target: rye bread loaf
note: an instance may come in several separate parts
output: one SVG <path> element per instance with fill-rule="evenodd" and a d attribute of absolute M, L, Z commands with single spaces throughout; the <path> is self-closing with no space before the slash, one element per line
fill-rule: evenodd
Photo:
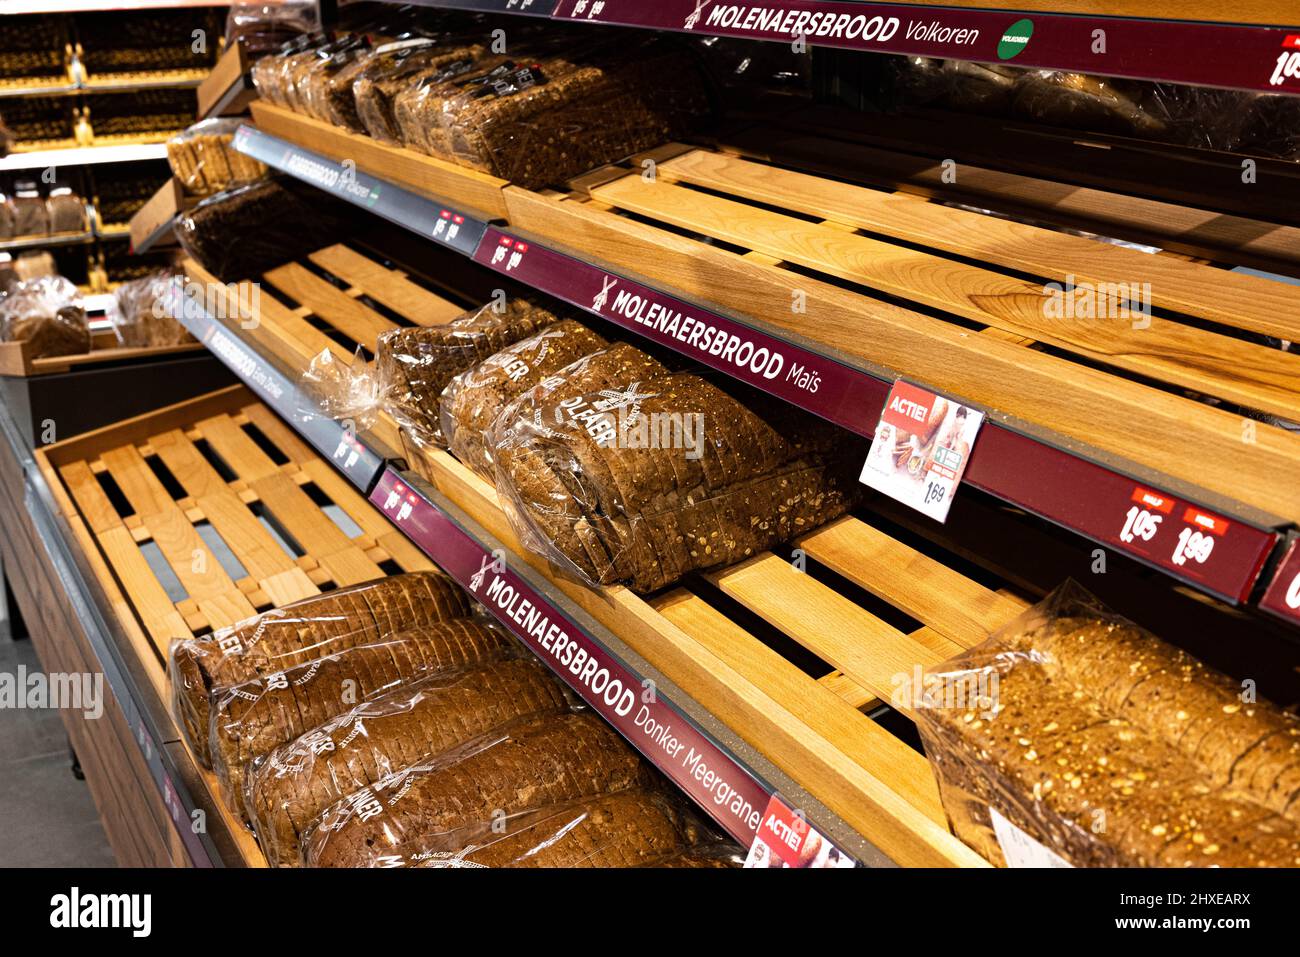
<path fill-rule="evenodd" d="M 308 598 L 267 612 L 206 637 L 176 642 L 171 648 L 169 663 L 175 717 L 197 757 L 206 768 L 211 766 L 207 746 L 211 716 L 210 697 L 215 690 L 290 668 L 350 647 L 376 643 L 389 635 L 471 615 L 471 602 L 459 587 L 443 574 L 431 571 L 394 576 Z"/>
<path fill-rule="evenodd" d="M 453 378 L 443 391 L 440 401 L 442 433 L 449 449 L 462 462 L 479 474 L 489 479 L 493 477 L 491 455 L 483 436 L 509 401 L 561 369 L 607 345 L 604 338 L 575 320 L 564 319 L 527 338 L 513 344 Z"/>
<path fill-rule="evenodd" d="M 504 833 L 491 833 L 454 852 L 438 852 L 418 862 L 421 867 L 558 868 L 639 868 L 668 855 L 677 856 L 700 839 L 700 827 L 679 803 L 655 791 L 629 790 L 529 812 L 506 822 Z"/>
<path fill-rule="evenodd" d="M 599 352 L 522 395 L 502 412 L 490 433 L 497 485 L 519 538 L 592 584 L 623 583 L 641 592 L 659 589 L 690 571 L 740 561 L 842 514 L 856 496 L 855 471 L 862 455 L 857 443 L 844 443 L 829 426 L 779 404 L 755 400 L 752 408 L 699 376 L 684 372 L 609 380 Z"/>
<path fill-rule="evenodd" d="M 465 313 L 444 325 L 401 328 L 380 334 L 376 350 L 377 374 L 386 407 L 418 445 L 443 445 L 439 416 L 440 396 L 452 378 L 511 344 L 530 336 L 559 320 L 552 311 L 524 299 L 514 299 L 500 306 L 494 303 Z"/>
<path fill-rule="evenodd" d="M 514 658 L 417 681 L 339 715 L 294 740 L 274 749 L 248 774 L 244 796 L 246 809 L 269 861 L 276 866 L 297 866 L 300 836 L 332 804 L 388 775 L 446 752 L 496 728 L 524 717 L 566 709 L 569 698 L 563 687 L 542 665 L 530 658 Z"/>
<path fill-rule="evenodd" d="M 247 766 L 276 746 L 293 739 L 357 704 L 380 696 L 413 679 L 459 669 L 516 653 L 518 645 L 502 631 L 474 619 L 458 619 L 396 634 L 375 644 L 352 647 L 292 668 L 219 690 L 213 697 L 209 744 L 213 766 L 235 812 L 244 815 L 243 787 Z"/>
<path fill-rule="evenodd" d="M 494 821 L 545 806 L 651 785 L 654 773 L 613 730 L 590 712 L 572 712 L 523 722 L 487 736 L 445 757 L 389 776 L 330 808 L 304 842 L 304 861 L 311 866 L 348 867 L 409 866 L 440 852 L 452 852 L 490 832 Z"/>
<path fill-rule="evenodd" d="M 1006 863 L 992 815 L 996 813 L 1074 866 L 1300 866 L 1300 824 L 1278 812 L 1287 809 L 1276 787 L 1289 764 L 1290 735 L 1236 720 L 1237 710 L 1224 711 L 1228 684 L 1210 683 L 1176 650 L 1151 645 L 1156 639 L 1080 600 L 1073 585 L 1036 608 L 981 645 L 932 670 L 927 677 L 925 705 L 916 709 L 919 730 L 939 781 L 941 797 L 955 834 L 994 863 Z M 1207 725 L 1219 731 L 1226 754 L 1183 739 Z M 1129 706 L 1140 689 L 1150 686 L 1153 693 L 1139 706 Z M 1278 753 L 1266 753 L 1272 740 L 1284 744 Z M 1264 732 L 1253 745 L 1243 743 L 1257 731 Z"/>
<path fill-rule="evenodd" d="M 393 123 L 401 145 L 443 159 L 451 159 L 450 148 L 441 121 L 442 114 L 448 103 L 452 102 L 468 87 L 500 74 L 514 66 L 514 61 L 499 55 L 477 57 L 468 68 L 441 69 L 437 68 L 427 69 L 406 78 L 404 87 L 391 97 Z"/>

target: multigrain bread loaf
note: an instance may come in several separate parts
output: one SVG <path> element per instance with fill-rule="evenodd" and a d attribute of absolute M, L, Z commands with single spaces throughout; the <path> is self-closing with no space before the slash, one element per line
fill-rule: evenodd
<path fill-rule="evenodd" d="M 244 797 L 247 812 L 269 861 L 276 866 L 295 866 L 299 861 L 299 838 L 330 805 L 392 773 L 442 754 L 494 729 L 528 716 L 559 712 L 568 706 L 568 696 L 558 681 L 534 659 L 515 658 L 421 680 L 349 710 L 296 739 L 272 750 L 248 775 Z"/>
<path fill-rule="evenodd" d="M 515 299 L 501 304 L 495 303 L 465 313 L 445 325 L 427 327 L 419 326 L 392 330 L 379 335 L 376 352 L 377 374 L 387 409 L 420 445 L 443 444 L 438 412 L 441 393 L 455 376 L 511 344 L 525 338 L 558 321 L 558 317 L 551 311 L 526 299 Z"/>
<path fill-rule="evenodd" d="M 926 750 L 936 770 L 944 805 L 956 835 L 996 864 L 1007 863 L 998 832 L 1013 825 L 1073 866 L 1300 866 L 1300 826 L 1295 819 L 1295 781 L 1294 722 L 1267 704 L 1244 704 L 1227 679 L 1127 623 L 1110 616 L 1071 584 L 981 645 L 928 673 L 924 697 L 915 711 Z"/>
<path fill-rule="evenodd" d="M 491 455 L 483 436 L 509 401 L 575 361 L 600 349 L 607 344 L 604 338 L 575 320 L 566 319 L 547 327 L 537 334 L 513 344 L 455 377 L 443 391 L 440 401 L 442 433 L 449 449 L 465 464 L 484 477 L 493 478 Z"/>
<path fill-rule="evenodd" d="M 486 662 L 515 653 L 519 645 L 500 630 L 473 619 L 458 619 L 400 633 L 375 644 L 352 647 L 301 665 L 219 690 L 213 697 L 209 746 L 214 768 L 235 811 L 244 814 L 243 785 L 247 765 L 278 745 L 291 740 L 357 704 L 380 696 L 406 681 Z"/>
<path fill-rule="evenodd" d="M 501 414 L 489 434 L 498 487 L 517 534 L 526 543 L 593 584 L 623 583 L 640 592 L 659 589 L 693 570 L 739 561 L 834 518 L 848 509 L 856 492 L 855 471 L 862 455 L 855 443 L 846 443 L 828 426 L 788 407 L 746 395 L 747 405 L 701 377 L 688 373 L 655 374 L 653 359 L 639 370 L 628 359 L 630 347 L 616 347 L 583 359 L 516 399 Z M 611 357 L 627 368 L 623 378 L 608 375 Z"/>
<path fill-rule="evenodd" d="M 505 822 L 503 833 L 491 833 L 467 846 L 454 851 L 436 853 L 418 862 L 420 867 L 556 868 L 639 868 L 666 856 L 677 856 L 701 838 L 699 826 L 677 801 L 655 791 L 631 790 L 532 811 Z"/>
<path fill-rule="evenodd" d="M 448 104 L 455 101 L 465 89 L 502 75 L 514 66 L 514 61 L 504 56 L 490 55 L 475 58 L 469 68 L 429 69 L 408 78 L 406 85 L 391 98 L 392 118 L 402 145 L 442 159 L 451 159 L 450 145 L 440 118 Z"/>
<path fill-rule="evenodd" d="M 541 807 L 652 785 L 653 773 L 610 727 L 590 713 L 573 712 L 520 723 L 492 734 L 444 758 L 391 775 L 330 808 L 304 843 L 304 861 L 311 866 L 350 867 L 409 866 L 440 852 L 454 852 L 490 832 L 494 821 Z"/>
<path fill-rule="evenodd" d="M 472 607 L 466 595 L 448 577 L 433 571 L 399 575 L 305 599 L 268 612 L 207 637 L 176 642 L 171 649 L 169 666 L 175 715 L 196 755 L 205 766 L 210 766 L 207 747 L 211 713 L 209 696 L 217 689 L 281 671 L 353 646 L 371 644 L 398 632 L 470 616 Z"/>

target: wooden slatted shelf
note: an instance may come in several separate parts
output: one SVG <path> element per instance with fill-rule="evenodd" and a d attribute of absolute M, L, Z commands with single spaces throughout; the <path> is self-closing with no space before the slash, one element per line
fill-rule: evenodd
<path fill-rule="evenodd" d="M 384 519 L 350 484 L 242 386 L 236 386 L 40 449 L 36 455 L 40 468 L 127 636 L 130 654 L 146 664 L 154 695 L 168 701 L 165 655 L 171 642 L 219 629 L 260 612 L 334 588 L 360 583 L 392 573 L 430 568 L 428 560 Z M 263 860 L 251 835 L 213 798 L 246 863 L 258 866 Z M 203 776 L 212 796 L 217 794 L 214 776 Z"/>

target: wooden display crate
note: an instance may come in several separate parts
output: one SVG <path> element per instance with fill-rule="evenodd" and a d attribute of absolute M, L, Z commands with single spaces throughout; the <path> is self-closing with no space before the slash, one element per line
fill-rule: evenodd
<path fill-rule="evenodd" d="M 430 568 L 430 563 L 335 471 L 242 386 L 235 386 L 119 423 L 37 451 L 38 465 L 129 641 L 122 652 L 145 664 L 152 695 L 169 701 L 165 657 L 171 641 L 205 634 L 266 610 L 334 588 L 368 581 L 388 574 Z M 202 777 L 245 864 L 260 865 L 264 861 L 251 834 L 228 811 L 218 795 L 215 777 L 206 771 Z"/>
<path fill-rule="evenodd" d="M 237 42 L 226 48 L 215 66 L 198 87 L 198 117 L 202 119 L 221 116 L 237 116 L 247 111 L 249 104 L 258 96 L 250 75 L 252 59 L 242 44 Z"/>
<path fill-rule="evenodd" d="M 197 199 L 186 194 L 180 182 L 172 176 L 131 218 L 129 228 L 132 250 L 136 252 L 176 245 L 172 227 L 177 216 L 196 205 Z"/>

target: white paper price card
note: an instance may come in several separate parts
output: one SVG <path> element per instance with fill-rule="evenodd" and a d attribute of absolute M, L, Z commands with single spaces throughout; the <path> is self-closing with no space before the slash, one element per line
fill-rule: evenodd
<path fill-rule="evenodd" d="M 996 837 L 1008 867 L 1015 868 L 1073 868 L 1070 863 L 1019 828 L 990 806 L 989 811 Z"/>
<path fill-rule="evenodd" d="M 900 380 L 894 383 L 875 431 L 871 448 L 860 477 L 863 483 L 941 522 L 945 521 L 956 489 L 960 483 L 984 418 L 983 413 Z"/>

